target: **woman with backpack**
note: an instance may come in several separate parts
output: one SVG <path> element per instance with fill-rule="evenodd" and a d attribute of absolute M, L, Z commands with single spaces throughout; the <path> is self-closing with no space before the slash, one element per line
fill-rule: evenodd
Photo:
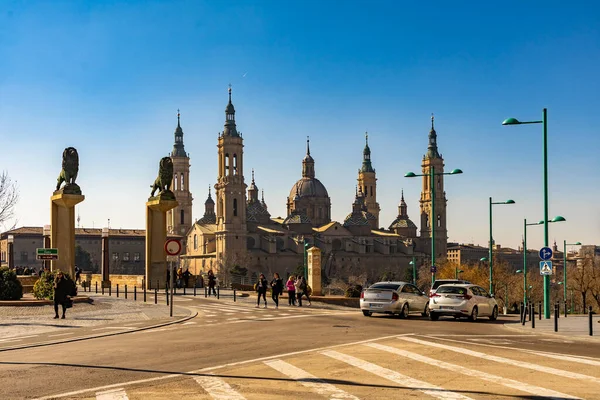
<path fill-rule="evenodd" d="M 288 303 L 291 307 L 296 305 L 296 301 L 295 280 L 295 276 L 291 275 L 286 283 L 286 287 L 288 292 Z"/>
<path fill-rule="evenodd" d="M 303 276 L 299 276 L 295 284 L 298 303 L 298 306 L 301 307 L 302 305 L 302 297 L 306 295 L 308 302 L 309 300 L 309 307 L 311 304 L 311 302 L 308 291 L 308 286 L 306 281 L 304 277 Z"/>
<path fill-rule="evenodd" d="M 274 273 L 274 276 L 272 282 L 271 280 L 272 298 L 275 304 L 275 308 L 278 309 L 279 300 L 279 296 L 282 294 L 283 290 L 283 283 L 278 273 Z"/>
<path fill-rule="evenodd" d="M 261 295 L 264 300 L 264 308 L 267 308 L 266 295 L 268 284 L 264 274 L 260 273 L 259 279 L 256 285 L 256 290 L 258 295 L 256 308 L 260 308 L 260 303 Z"/>

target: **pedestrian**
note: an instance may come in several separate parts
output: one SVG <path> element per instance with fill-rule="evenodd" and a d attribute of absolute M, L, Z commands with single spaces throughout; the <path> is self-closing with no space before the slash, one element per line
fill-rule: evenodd
<path fill-rule="evenodd" d="M 186 289 L 188 287 L 189 281 L 191 274 L 189 271 L 189 268 L 186 268 L 186 270 L 183 274 L 183 278 Z"/>
<path fill-rule="evenodd" d="M 182 267 L 179 267 L 177 271 L 177 288 L 181 288 L 183 283 L 183 272 Z"/>
<path fill-rule="evenodd" d="M 208 293 L 209 297 L 211 293 L 211 289 L 215 297 L 217 296 L 216 289 L 215 291 L 216 278 L 211 268 L 208 273 L 208 278 L 209 284 Z"/>
<path fill-rule="evenodd" d="M 82 272 L 80 268 L 76 266 L 75 269 L 75 283 L 81 283 L 81 272 Z"/>
<path fill-rule="evenodd" d="M 274 273 L 273 280 L 271 281 L 272 297 L 273 300 L 275 304 L 275 308 L 278 309 L 279 300 L 279 296 L 282 294 L 283 290 L 283 283 L 278 273 Z"/>
<path fill-rule="evenodd" d="M 301 286 L 302 282 L 302 276 L 298 276 L 295 281 L 294 284 L 296 292 L 297 301 L 298 303 L 298 307 L 302 307 L 302 290 Z"/>
<path fill-rule="evenodd" d="M 266 294 L 268 285 L 268 283 L 264 275 L 264 274 L 261 273 L 258 281 L 256 284 L 256 290 L 258 295 L 256 308 L 260 307 L 260 302 L 261 296 L 264 300 L 264 308 L 267 308 Z"/>
<path fill-rule="evenodd" d="M 74 282 L 66 277 L 60 270 L 57 273 L 54 283 L 54 305 L 55 315 L 54 319 L 59 319 L 59 314 L 58 309 L 59 303 L 62 307 L 62 319 L 65 319 L 66 309 L 72 307 L 72 301 L 69 296 L 76 296 L 76 288 Z"/>
<path fill-rule="evenodd" d="M 167 265 L 166 276 L 166 286 L 165 284 L 166 289 L 169 289 L 170 284 L 171 272 L 170 274 L 170 269 Z"/>
<path fill-rule="evenodd" d="M 300 286 L 301 290 L 301 297 L 305 295 L 309 303 L 308 306 L 311 306 L 311 302 L 310 295 L 312 291 L 312 290 L 308 285 L 306 280 L 305 277 L 302 276 L 301 278 L 301 282 Z"/>
<path fill-rule="evenodd" d="M 290 306 L 294 306 L 296 305 L 296 301 L 295 280 L 295 276 L 291 275 L 286 283 L 286 287 L 288 292 L 288 305 Z"/>

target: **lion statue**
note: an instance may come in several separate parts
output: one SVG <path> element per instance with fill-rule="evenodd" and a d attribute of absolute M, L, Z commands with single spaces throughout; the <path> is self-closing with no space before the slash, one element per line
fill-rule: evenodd
<path fill-rule="evenodd" d="M 156 190 L 158 189 L 159 193 L 168 192 L 173 178 L 173 163 L 171 157 L 164 157 L 160 160 L 159 167 L 159 173 L 153 185 L 151 185 L 152 190 L 151 195 L 153 197 Z"/>
<path fill-rule="evenodd" d="M 73 147 L 68 147 L 63 151 L 62 160 L 62 169 L 57 180 L 56 192 L 59 190 L 62 183 L 65 182 L 65 187 L 72 185 L 77 186 L 75 182 L 78 174 L 79 164 L 79 159 L 77 150 Z"/>

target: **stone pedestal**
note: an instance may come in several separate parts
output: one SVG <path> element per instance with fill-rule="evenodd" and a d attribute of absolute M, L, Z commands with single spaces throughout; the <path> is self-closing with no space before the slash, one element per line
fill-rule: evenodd
<path fill-rule="evenodd" d="M 85 197 L 79 194 L 67 194 L 57 190 L 51 198 L 51 234 L 50 239 L 52 248 L 58 249 L 58 260 L 52 260 L 51 270 L 60 270 L 69 274 L 74 280 L 75 254 L 75 205 L 83 201 Z"/>
<path fill-rule="evenodd" d="M 312 289 L 312 294 L 319 296 L 322 294 L 321 277 L 321 250 L 316 247 L 312 247 L 307 250 L 308 268 L 308 284 Z"/>
<path fill-rule="evenodd" d="M 166 212 L 178 206 L 178 202 L 172 198 L 165 199 L 160 196 L 150 198 L 146 205 L 146 261 L 145 282 L 148 288 L 156 288 L 157 284 L 159 288 L 165 288 L 166 282 L 167 261 L 164 247 L 167 237 L 167 227 Z"/>

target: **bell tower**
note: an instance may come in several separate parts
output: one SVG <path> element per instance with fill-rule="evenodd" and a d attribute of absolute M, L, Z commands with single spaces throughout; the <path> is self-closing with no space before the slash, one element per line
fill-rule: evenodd
<path fill-rule="evenodd" d="M 190 161 L 189 154 L 185 153 L 183 138 L 183 131 L 180 124 L 180 114 L 178 109 L 177 120 L 177 126 L 174 133 L 175 140 L 171 156 L 173 164 L 173 178 L 170 189 L 175 195 L 178 201 L 179 205 L 173 209 L 167 212 L 167 233 L 185 236 L 191 227 L 193 222 L 192 217 L 192 204 L 193 200 L 191 192 L 189 190 L 189 181 Z"/>
<path fill-rule="evenodd" d="M 218 177 L 215 186 L 217 203 L 216 220 L 217 226 L 216 237 L 217 262 L 222 266 L 227 258 L 234 258 L 241 255 L 246 250 L 246 235 L 247 231 L 246 218 L 246 186 L 244 182 L 243 165 L 243 138 L 237 130 L 235 120 L 235 110 L 232 102 L 231 85 L 228 90 L 229 100 L 225 110 L 226 118 L 223 132 L 218 135 Z"/>
<path fill-rule="evenodd" d="M 358 172 L 358 186 L 361 190 L 364 196 L 364 201 L 368 212 L 377 218 L 373 220 L 369 220 L 372 229 L 379 229 L 379 219 L 380 207 L 376 200 L 377 196 L 377 190 L 376 183 L 377 179 L 375 170 L 372 166 L 371 161 L 371 151 L 368 144 L 368 133 L 365 131 L 365 147 L 363 151 L 363 159 L 362 166 Z"/>
<path fill-rule="evenodd" d="M 420 201 L 421 229 L 421 238 L 431 238 L 431 229 L 435 229 L 436 246 L 436 257 L 445 257 L 447 253 L 447 237 L 448 239 L 446 220 L 446 215 L 447 201 L 444 189 L 444 179 L 442 174 L 444 171 L 444 160 L 438 151 L 437 142 L 437 134 L 434 128 L 434 117 L 432 113 L 431 122 L 431 129 L 429 133 L 429 143 L 427 153 L 423 156 L 422 163 L 423 183 Z M 435 201 L 435 216 L 431 217 L 432 201 Z M 430 182 L 430 175 L 431 168 L 436 175 L 433 178 L 433 182 Z M 432 195 L 432 185 L 435 185 L 435 199 Z"/>

